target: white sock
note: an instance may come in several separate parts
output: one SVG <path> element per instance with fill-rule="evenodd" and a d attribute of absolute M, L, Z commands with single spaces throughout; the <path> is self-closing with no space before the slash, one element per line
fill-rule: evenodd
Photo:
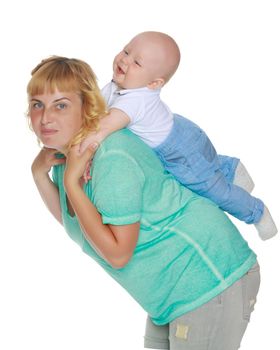
<path fill-rule="evenodd" d="M 259 222 L 255 224 L 255 226 L 261 239 L 264 240 L 271 238 L 277 234 L 277 228 L 271 215 L 267 207 L 265 205 L 264 210 L 264 211 L 260 221 Z"/>
<path fill-rule="evenodd" d="M 243 165 L 240 160 L 237 166 L 234 177 L 233 184 L 234 184 L 244 189 L 248 192 L 251 193 L 254 187 L 254 183 L 252 179 L 244 165 Z"/>

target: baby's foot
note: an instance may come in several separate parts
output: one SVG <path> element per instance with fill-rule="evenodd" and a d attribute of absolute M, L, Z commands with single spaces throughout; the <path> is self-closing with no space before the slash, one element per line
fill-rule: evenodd
<path fill-rule="evenodd" d="M 240 160 L 236 168 L 233 183 L 234 184 L 244 189 L 248 192 L 251 193 L 254 187 L 254 183 L 252 179 L 247 170 L 241 161 Z"/>
<path fill-rule="evenodd" d="M 264 210 L 264 211 L 260 221 L 259 222 L 255 224 L 255 226 L 261 239 L 264 240 L 271 238 L 277 234 L 277 228 L 271 215 L 267 207 L 265 205 Z"/>

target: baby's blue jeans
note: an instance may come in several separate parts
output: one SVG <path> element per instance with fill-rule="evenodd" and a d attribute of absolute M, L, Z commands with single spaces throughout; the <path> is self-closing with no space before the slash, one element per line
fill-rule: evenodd
<path fill-rule="evenodd" d="M 173 128 L 165 141 L 154 149 L 167 171 L 174 175 L 177 180 L 186 187 L 200 195 L 208 198 L 217 204 L 220 208 L 241 220 L 249 224 L 258 222 L 263 214 L 264 206 L 263 202 L 259 199 L 251 195 L 246 191 L 233 183 L 236 168 L 239 162 L 238 158 L 226 156 L 218 155 L 214 147 L 204 131 L 191 121 L 181 116 L 175 114 Z"/>

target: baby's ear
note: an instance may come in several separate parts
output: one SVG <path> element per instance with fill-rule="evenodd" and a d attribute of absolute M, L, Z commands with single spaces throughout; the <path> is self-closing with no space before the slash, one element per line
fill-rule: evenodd
<path fill-rule="evenodd" d="M 152 81 L 153 82 L 148 83 L 147 87 L 150 89 L 158 89 L 164 86 L 165 82 L 166 81 L 162 78 L 158 78 Z"/>

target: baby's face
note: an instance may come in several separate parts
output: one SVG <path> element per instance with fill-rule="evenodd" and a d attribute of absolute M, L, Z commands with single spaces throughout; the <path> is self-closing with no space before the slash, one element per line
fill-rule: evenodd
<path fill-rule="evenodd" d="M 145 35 L 138 35 L 129 42 L 119 54 L 115 58 L 113 64 L 113 80 L 121 89 L 129 89 L 146 87 L 156 79 L 161 77 L 163 66 L 164 65 L 159 63 L 164 61 L 159 59 L 161 52 L 156 42 L 152 42 L 145 37 Z"/>

